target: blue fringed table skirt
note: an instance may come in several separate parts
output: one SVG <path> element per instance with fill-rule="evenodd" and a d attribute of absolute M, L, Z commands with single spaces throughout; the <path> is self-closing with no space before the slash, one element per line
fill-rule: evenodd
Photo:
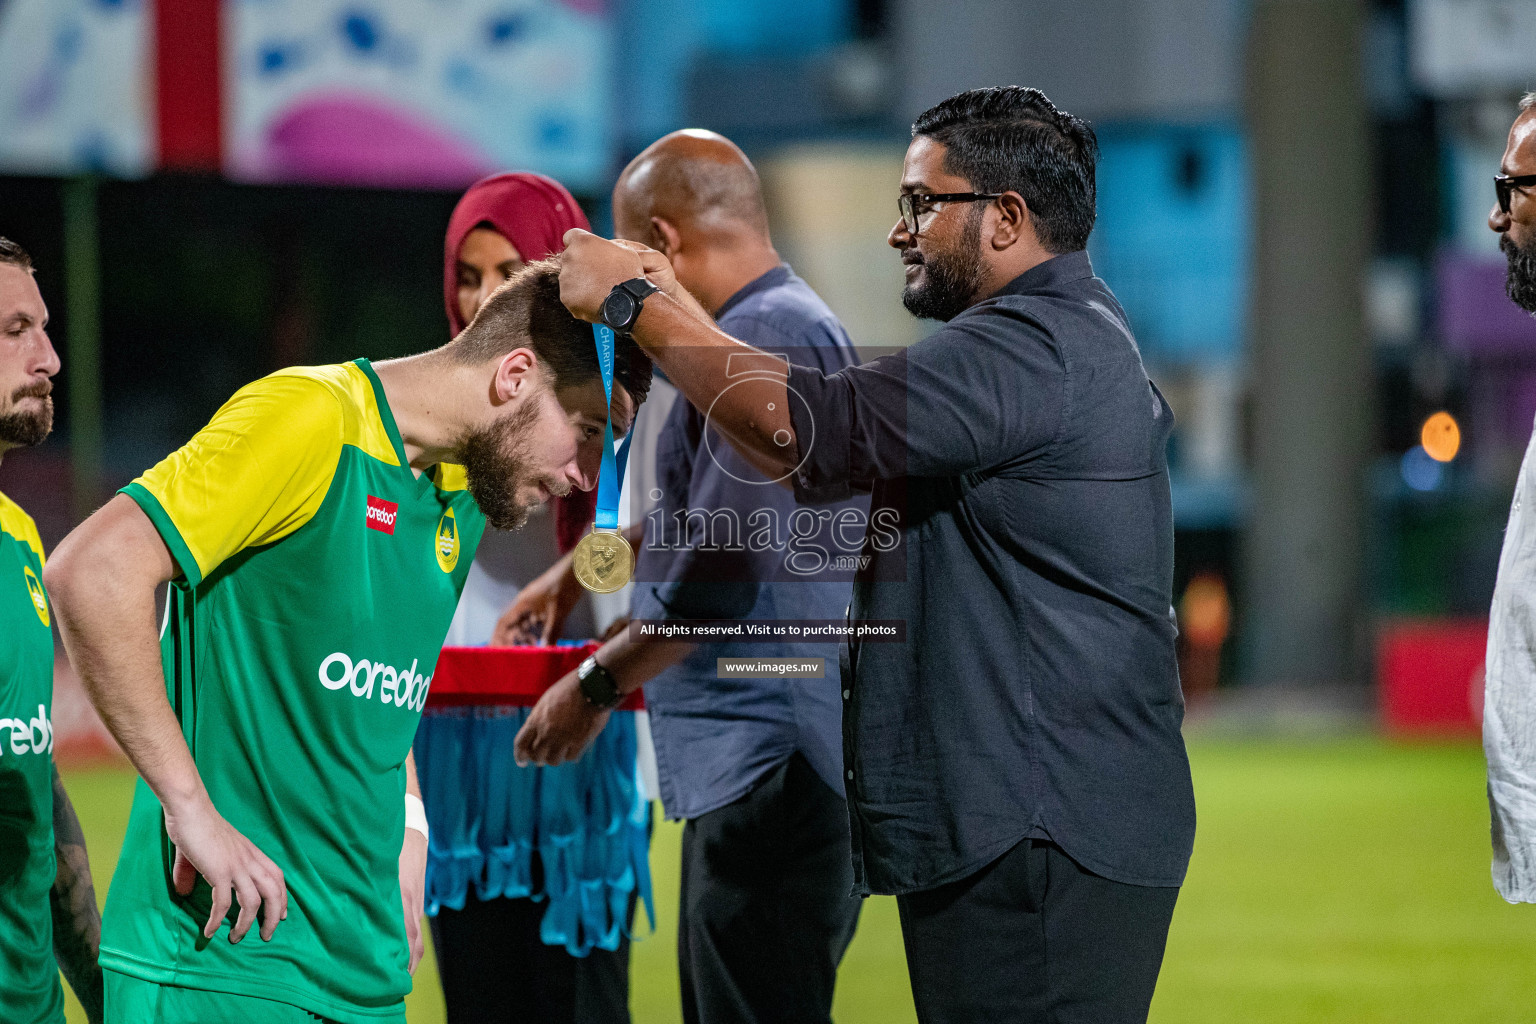
<path fill-rule="evenodd" d="M 426 911 L 433 916 L 443 907 L 462 909 L 471 891 L 481 901 L 504 897 L 548 900 L 541 926 L 541 941 L 583 958 L 593 949 L 615 950 L 629 931 L 630 898 L 637 893 L 654 930 L 654 910 L 649 869 L 649 810 L 638 776 L 635 711 L 618 710 L 580 760 L 556 767 L 517 767 L 513 758 L 513 740 L 532 708 L 510 704 L 432 706 L 430 700 L 417 732 L 414 753 L 431 835 L 426 876 Z M 536 850 L 542 869 L 536 883 L 533 858 Z"/>

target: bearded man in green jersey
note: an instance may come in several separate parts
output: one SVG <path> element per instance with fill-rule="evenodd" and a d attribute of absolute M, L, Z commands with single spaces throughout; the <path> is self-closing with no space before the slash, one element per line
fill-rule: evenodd
<path fill-rule="evenodd" d="M 52 758 L 53 647 L 50 606 L 41 581 L 44 560 L 41 540 L 32 518 L 0 492 L 0 1020 L 12 1024 L 63 1024 L 64 1002 L 58 974 L 62 968 L 92 1023 L 102 1020 L 102 983 L 97 961 L 100 921 L 83 835 Z M 38 444 L 50 433 L 52 422 L 51 380 L 61 366 L 46 332 L 48 316 L 25 250 L 0 237 L 0 459 L 10 449 Z"/>
<path fill-rule="evenodd" d="M 101 953 L 109 1024 L 202 1024 L 331 1020 L 348 1024 L 401 1023 L 419 943 L 424 836 L 406 828 L 406 792 L 416 790 L 409 750 L 439 652 L 484 525 L 516 529 L 532 507 L 554 495 L 595 487 L 608 414 L 592 331 L 560 306 L 555 263 L 532 264 L 490 298 L 467 328 L 443 349 L 373 366 L 369 361 L 280 371 L 239 391 L 187 445 L 129 485 L 64 541 L 47 567 L 65 643 L 96 706 L 142 776 L 107 907 Z M 628 339 L 618 340 L 611 412 L 617 433 L 626 432 L 649 387 L 650 365 Z M 156 645 L 155 588 L 170 582 L 165 625 Z M 261 942 L 240 942 L 259 917 Z"/>

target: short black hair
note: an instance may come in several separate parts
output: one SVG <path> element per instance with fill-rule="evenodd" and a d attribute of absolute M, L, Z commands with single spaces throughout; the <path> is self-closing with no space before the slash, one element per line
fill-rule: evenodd
<path fill-rule="evenodd" d="M 1039 89 L 1014 86 L 970 90 L 951 97 L 921 113 L 912 125 L 912 137 L 925 136 L 946 146 L 944 170 L 967 179 L 974 191 L 988 193 L 1018 192 L 1027 204 L 1037 237 L 1047 252 L 1062 253 L 1085 249 L 1096 218 L 1095 166 L 1099 151 L 1095 133 L 1087 121 L 1058 109 Z"/>
<path fill-rule="evenodd" d="M 0 264 L 13 265 L 29 273 L 33 272 L 34 268 L 31 258 L 24 248 L 10 239 L 0 236 Z"/>
<path fill-rule="evenodd" d="M 552 386 L 558 391 L 583 385 L 601 375 L 592 326 L 574 317 L 559 300 L 559 255 L 528 264 L 489 297 L 466 328 L 449 344 L 450 351 L 460 362 L 477 363 L 501 356 L 520 346 L 530 348 L 551 375 Z M 620 335 L 615 338 L 614 380 L 628 392 L 637 408 L 646 399 L 652 379 L 652 363 L 631 337 Z"/>

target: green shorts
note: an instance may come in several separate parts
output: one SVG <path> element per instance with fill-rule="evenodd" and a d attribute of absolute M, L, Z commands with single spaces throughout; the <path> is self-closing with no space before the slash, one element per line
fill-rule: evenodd
<path fill-rule="evenodd" d="M 291 1004 L 249 996 L 160 984 L 143 980 L 108 969 L 103 971 L 104 985 L 104 1015 L 106 1024 L 325 1024 L 326 1019 Z"/>

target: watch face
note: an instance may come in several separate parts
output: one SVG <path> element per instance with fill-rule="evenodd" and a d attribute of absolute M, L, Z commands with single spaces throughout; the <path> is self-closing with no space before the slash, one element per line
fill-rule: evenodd
<path fill-rule="evenodd" d="M 635 301 L 629 294 L 621 290 L 614 290 L 605 300 L 603 308 L 603 318 L 609 327 L 617 330 L 629 327 L 634 315 Z"/>

